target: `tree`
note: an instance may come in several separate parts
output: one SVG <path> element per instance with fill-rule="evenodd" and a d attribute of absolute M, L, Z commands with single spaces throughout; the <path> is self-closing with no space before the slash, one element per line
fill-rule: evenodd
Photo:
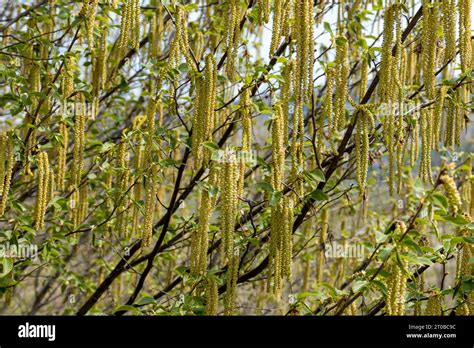
<path fill-rule="evenodd" d="M 2 118 L 0 141 L 0 234 L 1 248 L 0 296 L 7 298 L 1 312 L 21 314 L 231 314 L 403 315 L 472 313 L 472 217 L 474 211 L 471 156 L 472 65 L 471 0 L 406 2 L 330 2 L 299 0 L 160 1 L 156 0 L 38 0 L 32 4 L 10 1 L 2 8 L 0 81 Z"/>

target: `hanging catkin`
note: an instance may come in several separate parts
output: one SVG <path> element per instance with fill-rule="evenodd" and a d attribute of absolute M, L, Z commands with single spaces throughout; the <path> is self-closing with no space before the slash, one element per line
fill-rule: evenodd
<path fill-rule="evenodd" d="M 441 3 L 442 18 L 444 39 L 445 44 L 444 55 L 444 62 L 446 63 L 454 58 L 456 54 L 456 4 L 455 0 L 443 0 Z"/>
<path fill-rule="evenodd" d="M 9 140 L 8 136 L 4 133 L 0 133 L 0 196 L 2 195 L 4 186 L 4 180 L 6 172 L 6 162 L 8 151 L 8 146 Z"/>
<path fill-rule="evenodd" d="M 153 224 L 155 211 L 156 199 L 157 183 L 157 179 L 158 165 L 152 165 L 146 179 L 146 190 L 145 209 L 143 226 L 142 235 L 142 246 L 147 248 L 150 244 L 153 231 Z"/>
<path fill-rule="evenodd" d="M 236 67 L 237 51 L 239 42 L 240 32 L 240 16 L 241 18 L 239 2 L 238 0 L 229 0 L 228 17 L 226 39 L 226 51 L 227 55 L 226 72 L 227 76 L 231 81 L 235 80 L 236 71 Z"/>
<path fill-rule="evenodd" d="M 336 125 L 334 121 L 333 108 L 333 93 L 335 78 L 335 72 L 334 67 L 328 66 L 325 73 L 326 75 L 326 90 L 324 99 L 322 107 L 323 117 L 327 118 L 328 130 L 328 138 L 332 148 L 334 146 L 334 135 L 336 131 Z M 324 124 L 324 120 L 320 123 Z"/>
<path fill-rule="evenodd" d="M 230 257 L 227 264 L 227 283 L 225 296 L 224 301 L 224 315 L 233 315 L 235 310 L 236 292 L 238 275 L 239 265 L 239 254 L 238 249 L 234 249 L 236 250 L 232 250 Z"/>
<path fill-rule="evenodd" d="M 13 142 L 10 136 L 6 136 L 6 140 L 3 141 L 3 146 L 0 150 L 2 154 L 3 164 L 5 160 L 6 162 L 3 173 L 0 177 L 1 184 L 0 197 L 0 216 L 3 216 L 5 212 L 8 200 L 12 176 L 13 169 L 15 164 L 14 151 Z"/>
<path fill-rule="evenodd" d="M 450 207 L 454 215 L 456 215 L 462 206 L 461 196 L 460 195 L 455 182 L 454 179 L 447 174 L 446 173 L 441 175 L 439 180 L 443 186 L 450 204 Z"/>
<path fill-rule="evenodd" d="M 280 43 L 283 32 L 283 27 L 285 19 L 284 17 L 285 13 L 284 11 L 287 4 L 285 4 L 285 0 L 275 0 L 274 4 L 273 23 L 272 36 L 269 54 L 271 58 Z"/>
<path fill-rule="evenodd" d="M 214 163 L 210 168 L 208 181 L 208 185 L 210 186 L 209 190 L 204 190 L 201 194 L 199 208 L 199 217 L 198 226 L 194 232 L 193 230 L 191 246 L 191 262 L 190 269 L 193 274 L 198 275 L 202 275 L 206 273 L 207 269 L 208 234 L 211 217 L 215 207 L 216 199 L 216 194 L 211 193 L 213 189 L 218 187 L 220 170 Z"/>
<path fill-rule="evenodd" d="M 219 296 L 217 283 L 214 277 L 208 277 L 206 283 L 206 300 L 205 315 L 217 315 L 218 309 L 218 304 Z"/>
<path fill-rule="evenodd" d="M 270 17 L 271 1 L 269 0 L 257 0 L 258 6 L 258 25 L 262 25 L 269 22 Z"/>
<path fill-rule="evenodd" d="M 348 53 L 348 44 L 347 39 L 341 37 L 337 40 L 336 53 L 335 70 L 336 78 L 336 84 L 334 118 L 334 126 L 335 130 L 342 130 L 345 126 L 345 104 L 347 100 L 348 94 L 348 76 L 349 72 Z"/>
<path fill-rule="evenodd" d="M 128 159 L 129 155 L 127 149 L 126 129 L 122 133 L 122 137 L 120 142 L 118 146 L 117 157 L 117 161 L 118 173 L 117 177 L 119 181 L 116 200 L 117 210 L 117 216 L 116 225 L 115 225 L 117 233 L 120 237 L 124 237 L 127 229 L 127 215 L 128 193 L 130 170 L 128 166 Z"/>
<path fill-rule="evenodd" d="M 203 142 L 212 140 L 212 135 L 215 124 L 215 114 L 216 90 L 216 85 L 217 71 L 215 59 L 210 53 L 206 58 L 206 64 L 203 78 L 199 76 L 196 80 L 196 96 L 194 106 L 193 131 L 192 134 L 192 153 L 195 159 L 195 165 L 199 166 L 208 162 L 210 157 L 210 150 L 202 146 Z"/>
<path fill-rule="evenodd" d="M 426 316 L 438 316 L 442 315 L 442 300 L 443 298 L 441 294 L 435 293 L 433 292 L 429 298 L 427 302 L 425 313 Z"/>
<path fill-rule="evenodd" d="M 69 53 L 65 55 L 63 67 L 61 71 L 62 89 L 62 97 L 65 101 L 74 91 L 74 81 L 75 73 L 77 69 L 77 62 L 75 56 Z"/>
<path fill-rule="evenodd" d="M 405 314 L 405 301 L 407 281 L 407 277 L 401 267 L 406 268 L 406 262 L 400 258 L 400 265 L 393 263 L 391 267 L 391 274 L 387 286 L 387 295 L 385 303 L 385 310 L 388 315 L 399 316 Z M 394 236 L 400 237 L 406 233 L 406 224 L 402 221 L 397 221 L 395 224 L 395 229 L 393 233 Z M 404 248 L 402 247 L 400 251 L 403 251 Z"/>
<path fill-rule="evenodd" d="M 440 146 L 441 137 L 442 131 L 441 126 L 443 115 L 444 106 L 447 90 L 447 85 L 441 85 L 439 89 L 438 96 L 435 103 L 435 108 L 433 112 L 433 118 L 434 116 L 433 125 L 433 130 L 432 142 L 433 140 L 432 148 L 439 150 Z"/>
<path fill-rule="evenodd" d="M 75 115 L 74 130 L 74 143 L 73 156 L 72 179 L 72 183 L 74 187 L 78 187 L 80 183 L 83 168 L 84 164 L 84 155 L 85 123 L 86 115 L 84 94 L 80 93 L 76 99 Z"/>
<path fill-rule="evenodd" d="M 281 191 L 283 187 L 285 161 L 284 126 L 284 117 L 282 107 L 278 104 L 275 108 L 275 115 L 273 120 L 272 129 L 272 186 L 275 191 Z"/>
<path fill-rule="evenodd" d="M 95 110 L 97 110 L 98 106 L 98 100 L 100 91 L 104 89 L 107 79 L 107 61 L 108 57 L 107 50 L 107 31 L 106 29 L 101 32 L 99 43 L 93 52 L 93 62 L 92 71 L 93 75 L 92 80 L 92 94 L 93 94 Z"/>
<path fill-rule="evenodd" d="M 46 152 L 42 151 L 37 156 L 38 161 L 37 165 L 38 169 L 38 184 L 36 201 L 35 210 L 35 229 L 38 231 L 44 228 L 44 218 L 48 201 L 47 200 L 48 191 L 49 183 L 49 165 L 48 156 Z"/>
<path fill-rule="evenodd" d="M 365 195 L 366 187 L 366 182 L 368 170 L 369 156 L 369 118 L 368 111 L 364 109 L 360 109 L 359 116 L 356 126 L 356 135 L 355 139 L 356 151 L 357 179 L 361 196 Z"/>
<path fill-rule="evenodd" d="M 239 171 L 238 164 L 234 153 L 226 153 L 225 155 L 222 171 L 222 180 L 220 180 L 220 188 L 222 204 L 221 218 L 223 233 L 223 240 L 222 247 L 223 255 L 227 261 L 231 260 L 234 247 L 234 238 L 235 222 L 238 206 L 238 201 L 237 190 Z"/>
<path fill-rule="evenodd" d="M 162 49 L 162 45 L 164 28 L 164 23 L 163 6 L 155 1 L 151 2 L 156 6 L 156 10 L 153 14 L 151 19 L 149 39 L 149 55 L 151 59 L 157 59 L 161 53 Z"/>
<path fill-rule="evenodd" d="M 65 180 L 66 166 L 68 143 L 68 130 L 66 124 L 62 121 L 59 125 L 59 130 L 61 137 L 61 142 L 58 153 L 58 162 L 57 179 L 56 179 L 59 191 L 63 191 L 65 188 Z"/>
<path fill-rule="evenodd" d="M 187 63 L 190 70 L 195 71 L 197 67 L 195 62 L 193 58 L 190 53 L 190 49 L 188 37 L 187 18 L 187 14 L 182 6 L 176 6 L 174 22 L 175 26 L 175 34 L 173 40 L 171 44 L 169 56 L 168 60 L 168 64 L 170 68 L 176 68 L 179 64 L 183 55 L 186 60 L 186 64 Z"/>
<path fill-rule="evenodd" d="M 471 27 L 471 0 L 458 0 L 459 24 L 459 48 L 461 60 L 461 69 L 462 73 L 469 71 L 472 67 L 472 60 Z"/>
<path fill-rule="evenodd" d="M 241 155 L 239 159 L 240 173 L 239 177 L 238 194 L 239 198 L 243 196 L 244 183 L 245 177 L 246 162 L 251 159 L 250 156 L 251 156 L 252 130 L 251 105 L 250 97 L 251 89 L 247 86 L 242 92 L 240 103 L 240 112 L 242 124 L 242 140 Z"/>
<path fill-rule="evenodd" d="M 436 83 L 436 47 L 438 27 L 438 6 L 430 6 L 428 0 L 423 0 L 423 19 L 422 46 L 423 79 L 425 86 L 428 99 L 434 99 L 436 95 L 435 85 Z"/>
<path fill-rule="evenodd" d="M 392 92 L 393 88 L 391 75 L 393 71 L 392 66 L 393 62 L 392 51 L 394 44 L 394 37 L 393 33 L 396 20 L 397 5 L 393 5 L 386 8 L 384 14 L 383 37 L 381 57 L 380 70 L 379 94 L 380 102 L 388 102 L 392 100 Z"/>
<path fill-rule="evenodd" d="M 433 184 L 431 169 L 431 153 L 432 137 L 433 133 L 431 128 L 433 123 L 432 120 L 433 110 L 425 108 L 421 110 L 420 117 L 420 127 L 422 142 L 422 155 L 420 165 L 420 178 L 424 181 Z"/>
<path fill-rule="evenodd" d="M 294 70 L 295 64 L 295 60 L 289 60 L 286 64 L 282 72 L 283 81 L 281 83 L 281 94 L 282 106 L 284 114 L 284 127 L 283 125 L 284 133 L 284 144 L 288 144 L 289 132 L 290 105 L 291 93 L 291 86 L 293 79 Z"/>

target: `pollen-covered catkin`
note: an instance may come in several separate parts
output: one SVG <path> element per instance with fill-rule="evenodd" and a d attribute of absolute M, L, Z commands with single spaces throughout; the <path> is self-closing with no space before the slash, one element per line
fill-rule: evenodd
<path fill-rule="evenodd" d="M 58 153 L 58 163 L 57 178 L 56 180 L 59 190 L 62 191 L 65 189 L 65 180 L 66 166 L 68 143 L 68 130 L 65 122 L 60 122 L 59 126 L 59 130 L 61 138 L 61 142 Z"/>
<path fill-rule="evenodd" d="M 192 153 L 195 159 L 195 166 L 199 166 L 208 162 L 210 158 L 210 150 L 202 146 L 203 142 L 212 140 L 212 136 L 215 124 L 216 83 L 217 75 L 217 69 L 215 59 L 210 53 L 206 58 L 206 64 L 204 74 L 204 76 L 196 79 L 196 96 L 194 104 L 193 133 L 192 131 Z"/>
<path fill-rule="evenodd" d="M 392 74 L 393 70 L 392 67 L 393 61 L 392 50 L 394 43 L 394 36 L 393 34 L 395 22 L 396 8 L 397 5 L 392 5 L 385 9 L 384 15 L 383 36 L 380 70 L 379 95 L 381 102 L 386 102 L 391 101 L 392 89 L 393 89 L 392 80 Z"/>
<path fill-rule="evenodd" d="M 237 51 L 239 42 L 240 32 L 240 16 L 241 18 L 239 0 L 231 0 L 229 3 L 228 14 L 228 18 L 226 40 L 226 49 L 227 57 L 226 70 L 227 76 L 231 81 L 235 81 L 236 71 L 236 67 Z"/>
<path fill-rule="evenodd" d="M 43 151 L 38 154 L 37 160 L 38 158 L 38 185 L 36 201 L 35 210 L 35 229 L 40 230 L 44 228 L 44 217 L 47 205 L 47 199 L 49 183 L 49 165 L 48 156 L 46 152 Z"/>
<path fill-rule="evenodd" d="M 4 147 L 2 152 L 6 159 L 6 163 L 4 173 L 4 175 L 0 177 L 0 182 L 1 180 L 3 184 L 0 193 L 0 216 L 4 216 L 8 200 L 13 170 L 15 163 L 13 142 L 11 136 L 7 136 L 7 140 Z"/>
<path fill-rule="evenodd" d="M 355 139 L 356 151 L 357 178 L 361 196 L 363 196 L 366 190 L 366 183 L 368 170 L 369 158 L 369 119 L 368 110 L 360 109 L 359 116 L 356 126 L 356 135 Z"/>
<path fill-rule="evenodd" d="M 461 69 L 462 73 L 469 71 L 472 67 L 472 60 L 471 27 L 471 8 L 472 4 L 471 0 L 458 0 L 459 24 L 459 47 L 461 62 Z"/>
<path fill-rule="evenodd" d="M 62 88 L 62 97 L 65 101 L 74 91 L 74 79 L 77 68 L 77 63 L 76 59 L 74 55 L 69 53 L 70 54 L 66 54 L 61 72 Z"/>
<path fill-rule="evenodd" d="M 441 2 L 442 19 L 444 39 L 445 44 L 444 55 L 444 62 L 446 63 L 454 58 L 456 54 L 456 0 L 445 0 Z"/>
<path fill-rule="evenodd" d="M 6 165 L 7 152 L 9 139 L 7 135 L 5 133 L 1 133 L 0 136 L 0 195 L 1 197 L 3 191 L 4 185 L 4 181 Z"/>
<path fill-rule="evenodd" d="M 84 157 L 85 123 L 86 115 L 84 94 L 83 96 L 82 92 L 76 100 L 75 116 L 74 129 L 74 138 L 73 159 L 72 176 L 72 180 L 73 186 L 78 187 L 79 185 L 84 165 Z"/>
<path fill-rule="evenodd" d="M 234 153 L 227 153 L 225 156 L 222 171 L 222 180 L 220 180 L 220 186 L 222 205 L 221 218 L 223 233 L 223 240 L 222 247 L 223 255 L 227 261 L 231 260 L 234 247 L 234 242 L 235 220 L 237 214 L 238 202 L 237 190 L 239 171 L 238 164 Z"/>
<path fill-rule="evenodd" d="M 155 209 L 156 202 L 157 180 L 157 173 L 158 169 L 157 165 L 152 165 L 147 177 L 146 182 L 146 189 L 145 212 L 143 225 L 142 236 L 142 246 L 147 248 L 150 244 L 153 231 L 153 225 Z"/>
<path fill-rule="evenodd" d="M 285 0 L 275 0 L 274 5 L 273 23 L 272 36 L 269 54 L 270 57 L 272 57 L 280 42 L 283 31 L 283 26 L 285 18 L 284 19 Z"/>
<path fill-rule="evenodd" d="M 434 99 L 436 95 L 436 91 L 435 87 L 436 81 L 436 58 L 438 25 L 439 20 L 438 15 L 438 6 L 430 6 L 430 5 L 428 0 L 423 0 L 423 21 L 422 44 L 422 56 L 423 78 L 426 90 L 427 96 L 430 99 Z"/>
<path fill-rule="evenodd" d="M 334 126 L 336 130 L 342 130 L 345 126 L 345 104 L 347 100 L 348 94 L 348 79 L 349 73 L 348 50 L 348 44 L 347 39 L 343 37 L 339 37 L 337 44 L 336 51 L 336 86 L 335 99 L 334 122 Z"/>
<path fill-rule="evenodd" d="M 401 268 L 401 267 L 406 268 L 406 262 L 402 258 L 399 265 L 394 262 L 391 266 L 391 274 L 387 286 L 387 295 L 385 303 L 385 310 L 388 315 L 400 316 L 405 314 L 405 301 L 407 281 L 407 277 Z M 402 221 L 395 221 L 395 229 L 393 233 L 394 236 L 400 237 L 406 233 L 406 224 Z"/>
<path fill-rule="evenodd" d="M 438 316 L 442 315 L 442 299 L 443 299 L 442 295 L 437 293 L 432 293 L 427 302 L 426 310 L 425 311 L 425 315 L 430 316 Z"/>
<path fill-rule="evenodd" d="M 243 196 L 244 183 L 245 177 L 246 161 L 250 158 L 251 154 L 252 132 L 251 104 L 250 97 L 250 88 L 248 87 L 243 90 L 240 103 L 241 110 L 240 110 L 242 126 L 242 144 L 241 151 L 242 155 L 239 160 L 240 172 L 239 178 L 238 193 L 239 197 Z"/>
<path fill-rule="evenodd" d="M 422 156 L 420 164 L 420 178 L 424 181 L 433 184 L 431 169 L 431 162 L 432 138 L 433 134 L 431 128 L 433 123 L 432 122 L 433 110 L 425 108 L 421 110 L 420 119 L 420 127 L 422 142 Z"/>
<path fill-rule="evenodd" d="M 239 263 L 240 257 L 239 259 L 239 254 L 238 249 L 233 249 L 227 265 L 227 284 L 225 296 L 224 301 L 224 315 L 233 315 L 235 310 L 236 292 L 238 275 Z"/>
<path fill-rule="evenodd" d="M 206 283 L 206 300 L 205 315 L 217 315 L 218 309 L 218 304 L 219 296 L 217 283 L 214 277 L 208 277 Z"/>
<path fill-rule="evenodd" d="M 444 188 L 445 191 L 453 214 L 457 214 L 459 210 L 462 206 L 461 196 L 460 195 L 455 182 L 452 177 L 451 177 L 447 174 L 442 174 L 439 179 Z"/>
<path fill-rule="evenodd" d="M 284 133 L 284 119 L 282 107 L 278 105 L 274 108 L 276 108 L 272 126 L 272 166 L 273 164 L 272 173 L 272 183 L 273 189 L 277 191 L 281 191 L 283 187 L 285 160 Z"/>
<path fill-rule="evenodd" d="M 447 85 L 441 85 L 438 94 L 438 98 L 436 99 L 433 117 L 434 117 L 433 124 L 432 148 L 439 150 L 440 146 L 442 130 L 441 131 L 441 126 L 443 115 L 445 100 L 447 92 Z"/>

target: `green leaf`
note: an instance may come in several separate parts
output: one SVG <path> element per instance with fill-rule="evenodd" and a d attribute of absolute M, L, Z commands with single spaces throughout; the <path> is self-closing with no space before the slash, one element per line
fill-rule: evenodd
<path fill-rule="evenodd" d="M 332 36 L 334 36 L 333 32 L 329 23 L 328 22 L 324 22 L 324 29 Z"/>
<path fill-rule="evenodd" d="M 123 311 L 130 311 L 136 314 L 141 314 L 140 309 L 139 311 L 136 307 L 129 305 L 123 305 L 118 307 L 112 312 L 115 313 Z"/>
<path fill-rule="evenodd" d="M 267 182 L 260 182 L 255 185 L 257 189 L 267 192 L 273 192 L 274 190 L 271 184 Z"/>
<path fill-rule="evenodd" d="M 449 206 L 448 199 L 442 194 L 438 193 L 434 193 L 432 197 L 433 197 L 433 199 L 434 203 L 441 207 L 445 210 L 448 210 Z"/>
<path fill-rule="evenodd" d="M 319 189 L 315 189 L 314 191 L 309 194 L 309 197 L 317 201 L 327 201 L 329 198 L 326 193 Z"/>
<path fill-rule="evenodd" d="M 272 207 L 277 205 L 281 199 L 283 195 L 280 191 L 273 191 L 270 197 L 269 203 Z"/>
<path fill-rule="evenodd" d="M 218 144 L 215 143 L 211 141 L 207 141 L 202 143 L 203 146 L 212 150 L 218 150 L 220 149 Z"/>
<path fill-rule="evenodd" d="M 0 278 L 2 278 L 9 274 L 12 271 L 13 267 L 13 263 L 12 259 L 4 257 L 0 263 L 1 268 L 0 271 Z"/>
<path fill-rule="evenodd" d="M 147 296 L 142 298 L 135 304 L 142 306 L 140 305 L 145 305 L 153 303 L 156 303 L 156 301 L 153 297 Z"/>
<path fill-rule="evenodd" d="M 358 280 L 354 282 L 352 286 L 352 290 L 356 293 L 362 291 L 367 288 L 368 284 L 369 284 L 367 281 L 363 280 Z"/>

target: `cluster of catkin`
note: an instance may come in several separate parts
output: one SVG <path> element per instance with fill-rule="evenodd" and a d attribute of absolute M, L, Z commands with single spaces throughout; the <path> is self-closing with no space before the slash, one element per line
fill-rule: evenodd
<path fill-rule="evenodd" d="M 118 42 L 118 46 L 120 49 L 126 47 L 130 41 L 132 47 L 136 50 L 140 49 L 139 48 L 140 42 L 140 0 L 124 0 L 121 23 L 119 40 Z"/>

